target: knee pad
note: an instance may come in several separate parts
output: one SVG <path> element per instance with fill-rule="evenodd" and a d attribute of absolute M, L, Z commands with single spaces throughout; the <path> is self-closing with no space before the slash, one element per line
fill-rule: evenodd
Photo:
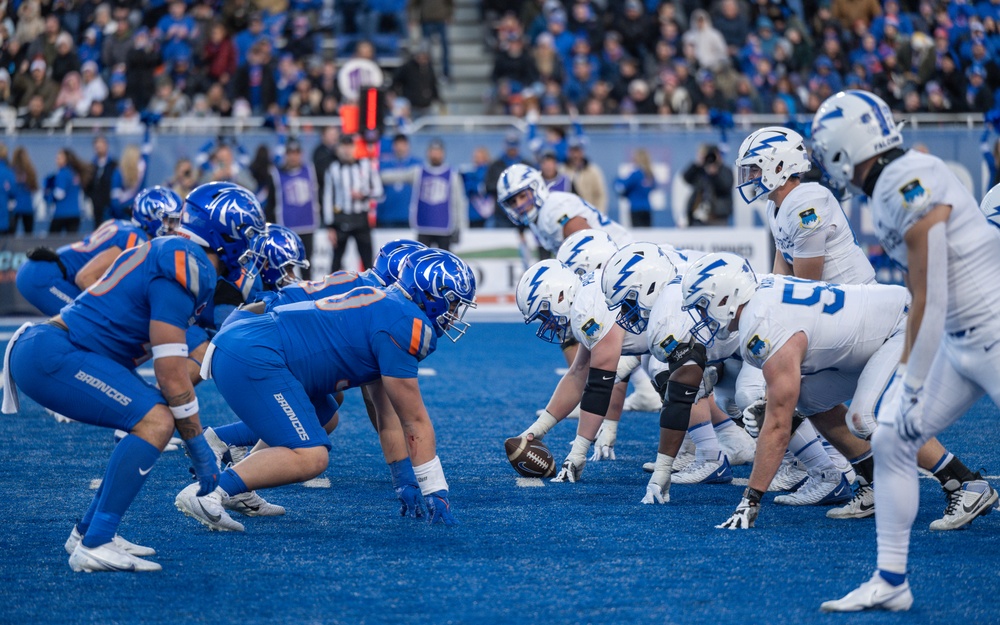
<path fill-rule="evenodd" d="M 617 372 L 591 368 L 588 374 L 588 378 L 580 404 L 581 409 L 602 416 L 606 416 L 610 403 Z"/>
<path fill-rule="evenodd" d="M 699 387 L 669 381 L 667 388 L 667 395 L 666 402 L 660 412 L 660 428 L 678 431 L 686 431 L 690 421 L 691 408 L 697 398 Z"/>

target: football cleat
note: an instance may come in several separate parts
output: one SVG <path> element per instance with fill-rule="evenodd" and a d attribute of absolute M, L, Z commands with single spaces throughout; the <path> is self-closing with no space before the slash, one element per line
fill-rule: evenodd
<path fill-rule="evenodd" d="M 74 420 L 61 414 L 55 412 L 45 407 L 45 411 L 54 418 L 57 423 L 70 423 L 74 422 Z"/>
<path fill-rule="evenodd" d="M 732 466 L 737 466 L 751 464 L 754 459 L 756 448 L 756 442 L 744 429 L 737 427 L 728 427 L 717 432 L 717 437 L 723 451 L 729 460 Z"/>
<path fill-rule="evenodd" d="M 651 382 L 647 380 L 636 383 L 634 392 L 627 396 L 623 406 L 623 411 L 652 412 L 659 412 L 663 404 L 661 397 L 656 391 Z"/>
<path fill-rule="evenodd" d="M 849 484 L 853 484 L 856 480 L 857 476 L 853 466 L 835 447 L 824 441 L 823 446 L 834 466 L 843 473 L 845 478 Z"/>
<path fill-rule="evenodd" d="M 559 473 L 549 481 L 556 483 L 568 482 L 573 483 L 579 481 L 585 463 L 575 464 L 571 459 L 565 460 Z"/>
<path fill-rule="evenodd" d="M 112 541 L 115 547 L 124 552 L 130 555 L 144 557 L 156 555 L 155 549 L 133 543 L 116 534 Z M 64 545 L 64 547 L 68 554 L 72 555 L 76 547 L 82 541 L 82 537 L 75 524 L 70 535 Z"/>
<path fill-rule="evenodd" d="M 978 516 L 985 516 L 991 512 L 993 505 L 998 501 L 998 494 L 986 481 L 981 479 L 966 482 L 957 490 L 946 493 L 948 503 L 942 518 L 934 521 L 930 524 L 930 529 L 941 531 L 959 529 L 968 525 Z"/>
<path fill-rule="evenodd" d="M 113 544 L 113 541 L 93 548 L 89 548 L 80 543 L 75 548 L 69 559 L 69 565 L 74 572 L 143 572 L 158 571 L 163 568 L 157 563 L 139 558 L 123 551 Z"/>
<path fill-rule="evenodd" d="M 834 469 L 808 475 L 805 483 L 792 493 L 775 497 L 775 503 L 785 505 L 830 505 L 844 503 L 850 501 L 852 497 L 852 493 L 850 485 L 839 470 Z"/>
<path fill-rule="evenodd" d="M 875 515 L 875 509 L 874 492 L 871 486 L 859 484 L 853 498 L 846 505 L 828 510 L 826 514 L 827 518 L 838 519 L 866 518 Z"/>
<path fill-rule="evenodd" d="M 793 491 L 804 483 L 808 475 L 807 472 L 799 467 L 797 462 L 791 454 L 786 454 L 779 468 L 768 489 L 768 492 Z"/>
<path fill-rule="evenodd" d="M 182 490 L 175 498 L 175 505 L 181 512 L 203 524 L 211 530 L 218 531 L 244 531 L 244 526 L 231 518 L 222 504 L 223 492 L 220 488 L 203 497 L 197 497 L 196 493 L 200 487 L 199 483 L 194 483 Z"/>
<path fill-rule="evenodd" d="M 206 427 L 203 431 L 206 440 L 215 457 L 216 464 L 221 467 L 225 467 L 227 463 L 224 462 L 224 458 L 229 449 L 228 445 L 220 439 L 211 427 Z"/>
<path fill-rule="evenodd" d="M 253 490 L 230 497 L 223 495 L 222 500 L 222 504 L 225 509 L 237 512 L 246 516 L 280 516 L 285 514 L 285 509 L 281 506 L 269 503 Z"/>
<path fill-rule="evenodd" d="M 841 599 L 824 602 L 819 609 L 824 612 L 854 612 L 866 610 L 877 610 L 902 611 L 909 610 L 913 603 L 913 598 L 908 581 L 904 581 L 900 586 L 892 586 L 876 571 L 872 578 Z"/>
<path fill-rule="evenodd" d="M 695 461 L 683 470 L 672 475 L 671 482 L 675 484 L 720 484 L 733 482 L 733 474 L 728 459 L 724 454 L 720 454 L 719 460 L 711 460 Z"/>

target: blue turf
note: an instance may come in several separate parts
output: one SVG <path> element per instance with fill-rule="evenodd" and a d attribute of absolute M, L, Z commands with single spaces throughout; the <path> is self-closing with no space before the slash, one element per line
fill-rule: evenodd
<path fill-rule="evenodd" d="M 73 574 L 61 545 L 91 499 L 90 481 L 101 476 L 112 449 L 111 432 L 80 424 L 59 425 L 28 399 L 21 414 L 0 419 L 0 514 L 5 530 L 0 545 L 0 622 L 103 623 L 491 623 L 532 621 L 542 623 L 889 623 L 1000 622 L 1000 585 L 996 548 L 1000 513 L 976 520 L 970 531 L 930 533 L 926 526 L 943 511 L 944 501 L 935 481 L 923 480 L 911 565 L 916 604 L 909 614 L 821 615 L 819 602 L 842 595 L 869 577 L 874 565 L 874 520 L 832 522 L 818 509 L 765 505 L 756 530 L 747 533 L 714 530 L 739 501 L 740 486 L 674 486 L 670 505 L 652 507 L 639 505 L 647 479 L 640 465 L 654 458 L 658 419 L 652 414 L 627 414 L 620 429 L 616 463 L 588 463 L 581 483 L 518 488 L 501 443 L 530 423 L 556 383 L 555 367 L 564 365 L 558 348 L 540 342 L 522 325 L 477 324 L 456 346 L 447 341 L 424 363 L 439 375 L 421 379 L 461 527 L 448 529 L 399 518 L 389 474 L 356 392 L 350 392 L 332 445 L 329 491 L 290 486 L 263 493 L 289 510 L 284 518 L 244 519 L 246 534 L 214 534 L 174 510 L 173 497 L 190 479 L 182 452 L 165 453 L 120 528 L 127 538 L 156 548 L 163 572 L 150 574 Z M 1000 474 L 995 445 L 1000 433 L 997 409 L 984 400 L 942 439 L 972 467 Z M 209 381 L 198 392 L 207 424 L 223 424 L 232 417 Z M 545 439 L 559 460 L 568 451 L 576 421 L 559 426 Z"/>

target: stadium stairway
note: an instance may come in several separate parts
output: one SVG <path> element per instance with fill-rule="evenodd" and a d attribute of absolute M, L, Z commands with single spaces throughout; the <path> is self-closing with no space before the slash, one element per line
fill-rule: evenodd
<path fill-rule="evenodd" d="M 456 0 L 455 17 L 448 30 L 451 68 L 451 81 L 447 83 L 442 79 L 440 92 L 449 114 L 479 115 L 483 113 L 485 98 L 491 88 L 490 79 L 493 63 L 493 56 L 484 43 L 484 27 L 477 0 Z M 435 43 L 432 49 L 436 72 L 441 78 L 440 47 Z"/>

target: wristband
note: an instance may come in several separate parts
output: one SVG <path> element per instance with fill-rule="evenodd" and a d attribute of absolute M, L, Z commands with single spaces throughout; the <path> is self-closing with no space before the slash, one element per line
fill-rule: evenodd
<path fill-rule="evenodd" d="M 752 488 L 748 486 L 743 493 L 743 497 L 748 500 L 751 505 L 755 505 L 759 506 L 764 492 Z"/>
<path fill-rule="evenodd" d="M 196 397 L 194 400 L 185 404 L 177 406 L 168 406 L 175 420 L 179 420 L 186 419 L 199 413 L 199 407 L 198 400 Z"/>
<path fill-rule="evenodd" d="M 160 358 L 171 357 L 178 357 L 187 358 L 189 354 L 188 346 L 184 343 L 168 343 L 154 346 L 151 348 L 152 358 L 154 361 Z"/>

